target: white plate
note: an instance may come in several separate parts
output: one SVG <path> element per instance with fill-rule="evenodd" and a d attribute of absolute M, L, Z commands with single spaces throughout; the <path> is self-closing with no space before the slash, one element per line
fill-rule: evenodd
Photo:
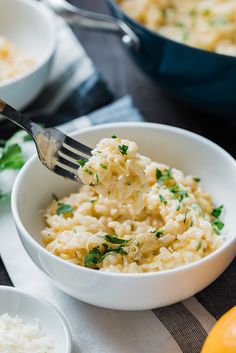
<path fill-rule="evenodd" d="M 67 325 L 64 319 L 60 313 L 51 305 L 45 301 L 41 299 L 30 294 L 24 292 L 15 288 L 4 286 L 0 286 L 0 316 L 7 312 L 11 317 L 19 316 L 25 323 L 35 324 L 36 320 L 38 319 L 45 334 L 51 338 L 54 343 L 56 353 L 71 353 L 71 340 L 69 330 Z"/>

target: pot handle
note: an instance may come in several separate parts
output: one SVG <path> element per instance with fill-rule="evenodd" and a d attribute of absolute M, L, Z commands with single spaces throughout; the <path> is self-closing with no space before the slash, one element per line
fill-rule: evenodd
<path fill-rule="evenodd" d="M 134 32 L 126 23 L 122 21 L 106 15 L 95 13 L 88 11 L 80 9 L 70 4 L 64 0 L 44 0 L 44 4 L 45 3 L 57 14 L 62 17 L 70 24 L 77 25 L 82 28 L 103 31 L 118 34 L 121 38 L 124 44 L 131 48 L 139 49 L 140 45 L 140 40 Z"/>

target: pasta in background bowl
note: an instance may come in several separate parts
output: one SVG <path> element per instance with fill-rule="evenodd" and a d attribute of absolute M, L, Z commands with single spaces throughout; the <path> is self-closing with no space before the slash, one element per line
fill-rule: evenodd
<path fill-rule="evenodd" d="M 22 53 L 22 51 L 17 48 L 14 44 L 5 37 L 0 35 L 0 81 L 16 77 L 17 76 L 30 70 L 36 62 L 33 58 L 28 57 Z"/>
<path fill-rule="evenodd" d="M 26 0 L 0 0 L 0 97 L 10 105 L 19 110 L 25 107 L 34 100 L 34 99 L 40 92 L 46 83 L 48 78 L 57 44 L 57 36 L 54 16 L 48 7 L 41 2 Z M 8 40 L 2 39 L 2 36 Z"/>
<path fill-rule="evenodd" d="M 42 166 L 36 156 L 27 162 L 19 174 L 13 189 L 12 198 L 12 210 L 20 238 L 28 254 L 36 265 L 42 270 L 53 283 L 64 291 L 77 298 L 88 303 L 107 308 L 127 310 L 140 310 L 168 305 L 193 295 L 208 285 L 219 276 L 234 258 L 236 246 L 236 222 L 234 212 L 235 198 L 236 162 L 230 155 L 212 142 L 190 132 L 168 126 L 146 123 L 121 123 L 93 127 L 79 131 L 73 136 L 91 147 L 95 147 L 96 143 L 103 138 L 114 135 L 124 137 L 131 141 L 135 141 L 140 149 L 139 153 L 153 160 L 161 161 L 174 168 L 184 171 L 185 175 L 191 174 L 202 179 L 202 188 L 210 192 L 213 196 L 215 206 L 224 204 L 225 210 L 222 220 L 225 224 L 223 245 L 207 256 L 195 262 L 163 271 L 143 273 L 120 273 L 108 271 L 99 271 L 74 264 L 54 255 L 44 248 L 41 232 L 45 227 L 45 219 L 42 211 L 51 200 L 53 192 L 59 199 L 78 191 L 78 184 L 55 175 Z"/>

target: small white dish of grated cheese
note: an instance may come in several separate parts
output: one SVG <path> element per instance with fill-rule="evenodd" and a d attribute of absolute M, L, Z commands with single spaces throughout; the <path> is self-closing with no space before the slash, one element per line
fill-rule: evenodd
<path fill-rule="evenodd" d="M 66 322 L 59 312 L 52 306 L 50 304 L 39 298 L 14 288 L 4 286 L 0 286 L 0 353 L 20 353 L 24 352 L 31 353 L 71 353 L 71 343 L 70 334 Z"/>

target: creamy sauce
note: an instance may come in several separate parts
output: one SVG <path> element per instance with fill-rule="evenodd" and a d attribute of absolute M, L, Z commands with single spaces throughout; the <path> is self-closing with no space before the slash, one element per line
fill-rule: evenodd
<path fill-rule="evenodd" d="M 40 156 L 41 161 L 42 159 L 43 164 L 47 166 L 49 169 L 53 169 L 55 167 L 57 160 L 56 155 L 58 148 L 58 144 L 56 140 L 53 137 L 42 134 L 38 134 L 35 139 L 37 144 Z"/>

